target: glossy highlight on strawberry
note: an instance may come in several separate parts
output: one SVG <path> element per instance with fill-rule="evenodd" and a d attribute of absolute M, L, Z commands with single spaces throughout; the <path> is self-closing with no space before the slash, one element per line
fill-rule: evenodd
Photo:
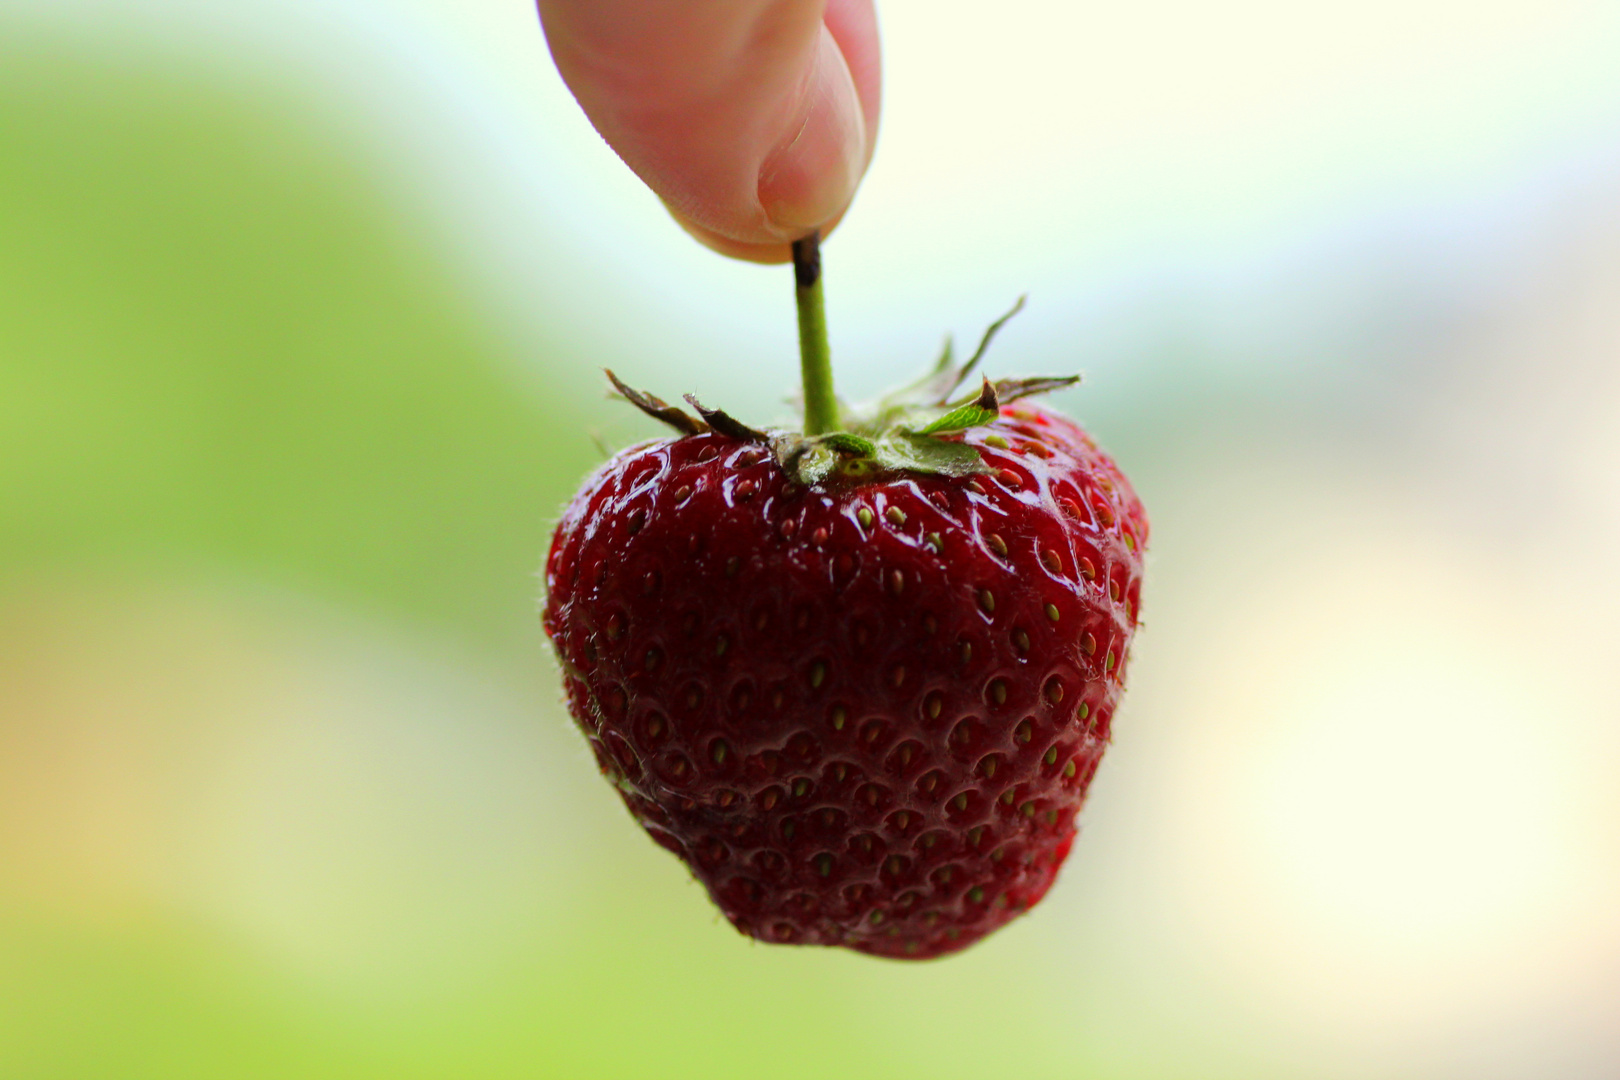
<path fill-rule="evenodd" d="M 1075 818 L 1109 739 L 1139 612 L 1148 519 L 1125 477 L 1078 425 L 1028 400 L 999 404 L 986 383 L 989 421 L 939 437 L 976 466 L 964 474 L 843 470 L 808 484 L 762 442 L 720 424 L 624 450 L 588 479 L 557 525 L 546 567 L 545 627 L 562 666 L 569 707 L 607 777 L 649 835 L 684 860 L 737 930 L 767 942 L 833 945 L 896 958 L 933 958 L 964 948 L 1028 909 L 1044 896 L 1075 839 Z"/>

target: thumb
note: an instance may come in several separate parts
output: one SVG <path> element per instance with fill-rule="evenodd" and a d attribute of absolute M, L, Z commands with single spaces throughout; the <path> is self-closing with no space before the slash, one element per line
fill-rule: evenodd
<path fill-rule="evenodd" d="M 540 10 L 556 65 L 598 131 L 696 238 L 727 255 L 774 263 L 789 258 L 789 242 L 817 228 L 828 233 L 847 209 L 871 155 L 878 121 L 880 68 L 875 15 L 870 0 L 540 0 Z"/>

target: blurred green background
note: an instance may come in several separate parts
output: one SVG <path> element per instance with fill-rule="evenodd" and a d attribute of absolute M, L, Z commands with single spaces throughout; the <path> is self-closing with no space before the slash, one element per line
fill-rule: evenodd
<path fill-rule="evenodd" d="M 654 432 L 601 394 L 601 365 L 668 396 L 688 389 L 759 420 L 776 412 L 795 370 L 786 271 L 728 264 L 687 241 L 591 131 L 551 69 L 533 13 L 519 0 L 0 0 L 0 1076 L 8 1080 L 217 1077 L 547 1077 L 1611 1078 L 1620 1068 L 1620 65 L 1620 4 L 1144 4 L 1119 12 L 1026 0 L 882 4 L 889 78 L 883 144 L 860 202 L 826 252 L 836 365 L 849 393 L 868 394 L 916 369 L 947 329 L 969 337 L 1026 289 L 1033 307 L 997 341 L 996 371 L 1084 369 L 1088 382 L 1061 400 L 1115 451 L 1147 502 L 1156 530 L 1134 684 L 1065 875 L 1041 908 L 968 954 L 925 966 L 750 944 L 725 926 L 679 864 L 638 834 L 568 724 L 537 616 L 538 566 L 556 513 L 599 451 Z"/>

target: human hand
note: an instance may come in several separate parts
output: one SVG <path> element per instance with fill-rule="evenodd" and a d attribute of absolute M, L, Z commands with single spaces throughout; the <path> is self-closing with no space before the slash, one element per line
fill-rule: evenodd
<path fill-rule="evenodd" d="M 787 262 L 791 242 L 819 228 L 825 236 L 845 214 L 872 154 L 880 111 L 880 54 L 873 0 L 537 0 L 542 20 L 557 68 L 601 136 L 667 205 L 679 223 L 704 244 L 726 255 L 759 262 Z"/>

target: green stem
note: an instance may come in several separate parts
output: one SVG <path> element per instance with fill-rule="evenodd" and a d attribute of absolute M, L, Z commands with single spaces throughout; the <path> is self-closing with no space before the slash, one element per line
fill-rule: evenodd
<path fill-rule="evenodd" d="M 795 276 L 804 406 L 804 435 L 812 437 L 836 431 L 839 423 L 828 342 L 824 307 L 818 232 L 812 232 L 809 236 L 794 242 L 792 248 Z"/>

